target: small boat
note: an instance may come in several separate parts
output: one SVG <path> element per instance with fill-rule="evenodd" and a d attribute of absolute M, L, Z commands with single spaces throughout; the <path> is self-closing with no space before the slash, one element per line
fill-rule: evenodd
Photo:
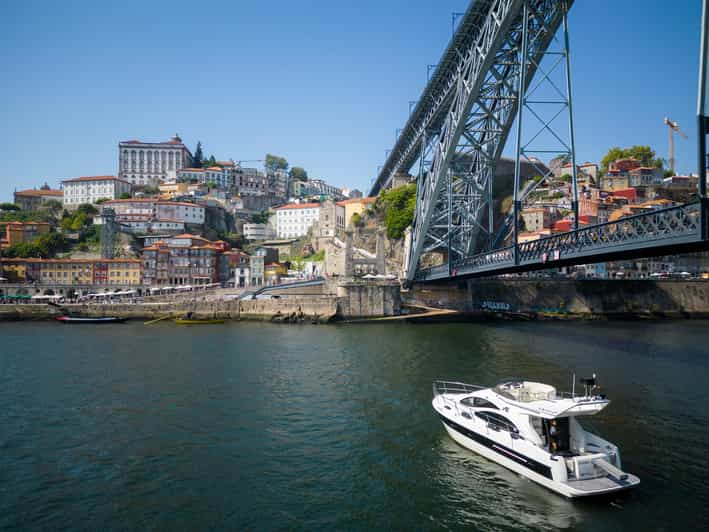
<path fill-rule="evenodd" d="M 179 325 L 197 325 L 218 324 L 222 324 L 226 323 L 224 319 L 202 319 L 188 318 L 190 319 L 184 318 L 177 318 L 173 321 Z"/>
<path fill-rule="evenodd" d="M 54 319 L 60 322 L 67 324 L 100 324 L 117 323 L 121 323 L 125 322 L 128 318 L 114 317 L 116 316 L 106 317 L 94 317 L 96 318 L 86 317 L 60 316 Z"/>
<path fill-rule="evenodd" d="M 506 380 L 490 388 L 455 382 L 436 381 L 433 386 L 434 395 L 433 407 L 450 436 L 459 444 L 557 493 L 570 498 L 596 496 L 629 489 L 639 484 L 639 478 L 623 471 L 618 447 L 611 443 L 583 429 L 577 418 L 597 414 L 611 403 L 605 396 L 592 394 L 596 386 L 595 376 L 591 379 L 581 379 L 584 386 L 584 396 L 573 393 L 559 395 L 553 386 L 519 379 Z"/>

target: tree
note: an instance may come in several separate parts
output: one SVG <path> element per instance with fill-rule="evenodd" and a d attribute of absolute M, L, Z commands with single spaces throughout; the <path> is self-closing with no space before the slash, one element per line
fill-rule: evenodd
<path fill-rule="evenodd" d="M 265 168 L 270 171 L 283 170 L 287 170 L 289 166 L 288 162 L 285 158 L 271 154 L 266 154 L 265 159 Z"/>
<path fill-rule="evenodd" d="M 203 152 L 201 141 L 198 141 L 193 157 L 193 166 L 196 168 L 202 168 Z"/>
<path fill-rule="evenodd" d="M 301 167 L 292 167 L 289 173 L 289 177 L 294 180 L 305 181 L 308 179 L 308 175 L 305 169 Z"/>
<path fill-rule="evenodd" d="M 85 203 L 80 205 L 77 209 L 76 213 L 85 215 L 87 217 L 92 217 L 98 213 L 98 209 L 93 205 L 89 203 Z"/>
<path fill-rule="evenodd" d="M 638 159 L 642 166 L 662 168 L 663 164 L 662 159 L 656 157 L 655 151 L 649 146 L 636 145 L 629 148 L 611 147 L 601 161 L 601 175 L 605 175 L 608 171 L 610 164 L 617 160 L 632 157 Z"/>
<path fill-rule="evenodd" d="M 402 237 L 406 228 L 412 224 L 413 220 L 416 203 L 416 184 L 412 183 L 398 188 L 382 192 L 380 199 L 385 211 L 385 220 L 388 238 L 398 239 Z"/>
<path fill-rule="evenodd" d="M 11 211 L 17 211 L 21 210 L 19 206 L 13 203 L 1 203 L 0 206 L 0 210 L 8 212 Z"/>
<path fill-rule="evenodd" d="M 119 197 L 119 199 L 129 199 L 131 198 L 131 194 L 127 192 L 123 192 Z M 107 200 L 102 198 L 103 202 Z M 98 201 L 95 203 L 99 203 Z M 99 201 L 101 201 L 100 199 Z"/>
<path fill-rule="evenodd" d="M 562 175 L 560 178 L 561 181 L 569 183 L 572 182 L 573 178 L 573 176 L 567 173 L 567 174 Z"/>
<path fill-rule="evenodd" d="M 251 222 L 255 224 L 264 224 L 268 223 L 269 217 L 269 213 L 267 212 L 258 212 L 260 213 L 256 213 L 251 216 Z"/>
<path fill-rule="evenodd" d="M 213 189 L 214 189 L 218 187 L 217 183 L 213 181 L 211 181 L 207 183 L 208 188 Z"/>
<path fill-rule="evenodd" d="M 203 167 L 212 167 L 216 165 L 216 159 L 214 155 L 213 154 L 205 161 L 203 161 Z"/>
<path fill-rule="evenodd" d="M 48 200 L 42 205 L 42 209 L 46 210 L 49 213 L 54 217 L 58 217 L 63 210 L 63 206 L 61 202 L 57 200 Z"/>

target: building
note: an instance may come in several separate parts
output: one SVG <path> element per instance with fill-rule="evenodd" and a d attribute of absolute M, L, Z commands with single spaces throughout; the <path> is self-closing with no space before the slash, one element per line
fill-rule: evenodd
<path fill-rule="evenodd" d="M 120 223 L 135 221 L 146 221 L 155 222 L 166 221 L 197 225 L 205 224 L 205 207 L 194 203 L 163 200 L 159 198 L 131 198 L 106 201 L 102 204 L 102 208 L 112 208 L 116 216 L 116 221 Z"/>
<path fill-rule="evenodd" d="M 363 197 L 363 193 L 361 191 L 357 189 L 343 188 L 342 191 L 343 195 L 349 199 L 356 199 L 361 198 Z"/>
<path fill-rule="evenodd" d="M 300 192 L 302 197 L 319 197 L 322 199 L 331 199 L 336 201 L 341 200 L 345 197 L 340 188 L 330 185 L 323 180 L 319 179 L 310 179 L 304 182 Z"/>
<path fill-rule="evenodd" d="M 1 259 L 3 275 L 13 282 L 30 282 L 39 286 L 54 287 L 110 288 L 136 287 L 141 285 L 141 261 L 137 259 L 47 259 L 26 258 L 22 259 Z"/>
<path fill-rule="evenodd" d="M 360 197 L 346 200 L 337 203 L 343 207 L 344 207 L 344 223 L 346 228 L 351 226 L 352 221 L 352 217 L 355 214 L 361 215 L 376 202 L 376 197 L 370 197 L 364 198 Z"/>
<path fill-rule="evenodd" d="M 345 207 L 339 203 L 328 200 L 321 204 L 317 224 L 317 230 L 314 236 L 319 238 L 326 237 L 333 237 L 345 229 Z"/>
<path fill-rule="evenodd" d="M 119 177 L 137 186 L 155 186 L 161 181 L 175 181 L 178 171 L 192 165 L 192 155 L 179 136 L 175 135 L 169 141 L 154 143 L 131 140 L 119 143 Z"/>
<path fill-rule="evenodd" d="M 232 173 L 218 166 L 206 168 L 185 168 L 177 172 L 177 182 L 194 182 L 206 184 L 213 183 L 220 189 L 228 189 L 233 186 L 234 178 Z"/>
<path fill-rule="evenodd" d="M 265 280 L 265 256 L 255 254 L 250 256 L 249 269 L 251 278 L 250 285 L 252 287 L 259 287 L 264 286 Z"/>
<path fill-rule="evenodd" d="M 55 200 L 61 202 L 63 201 L 63 190 L 51 190 L 48 185 L 45 184 L 41 189 L 32 189 L 14 192 L 14 203 L 19 206 L 22 211 L 37 211 L 42 205 L 51 200 Z"/>
<path fill-rule="evenodd" d="M 0 222 L 0 249 L 5 249 L 10 246 L 21 243 L 30 242 L 39 236 L 50 233 L 50 224 L 45 222 Z"/>
<path fill-rule="evenodd" d="M 278 262 L 279 258 L 281 254 L 281 250 L 277 247 L 273 247 L 259 246 L 254 251 L 253 256 L 258 256 L 263 258 L 265 263 Z M 287 252 L 283 252 L 284 256 L 289 256 L 290 252 L 290 247 Z"/>
<path fill-rule="evenodd" d="M 525 226 L 527 232 L 536 233 L 545 229 L 549 229 L 551 226 L 551 214 L 548 208 L 538 207 L 540 208 L 532 208 L 524 209 L 521 213 Z"/>
<path fill-rule="evenodd" d="M 227 280 L 220 278 L 220 256 L 226 249 L 226 243 L 219 241 L 213 242 L 199 236 L 190 234 L 182 234 L 159 241 L 143 249 L 142 257 L 143 271 L 143 281 L 146 286 L 188 286 L 212 284 Z"/>
<path fill-rule="evenodd" d="M 286 276 L 288 272 L 288 270 L 285 264 L 274 262 L 275 263 L 266 264 L 264 268 L 264 277 L 265 285 L 270 286 L 276 285 L 280 284 L 282 278 Z"/>
<path fill-rule="evenodd" d="M 636 188 L 644 198 L 652 198 L 654 195 L 654 190 L 663 185 L 664 173 L 663 168 L 653 167 L 639 167 L 629 171 L 629 186 Z"/>
<path fill-rule="evenodd" d="M 112 200 L 117 199 L 124 193 L 130 194 L 132 186 L 129 182 L 114 176 L 94 176 L 92 177 L 80 177 L 63 181 L 63 204 L 65 208 L 72 209 L 86 203 L 95 203 L 99 200 L 104 199 Z"/>
<path fill-rule="evenodd" d="M 277 236 L 275 230 L 271 226 L 267 224 L 245 223 L 243 226 L 243 233 L 246 240 L 252 241 L 273 239 Z"/>
<path fill-rule="evenodd" d="M 275 209 L 276 215 L 276 231 L 279 239 L 299 238 L 306 235 L 312 226 L 319 220 L 320 210 L 321 203 L 304 203 L 302 204 L 290 204 L 279 207 Z"/>
<path fill-rule="evenodd" d="M 250 261 L 250 257 L 246 252 L 236 250 L 227 251 L 222 254 L 222 260 L 225 265 L 226 269 L 224 278 L 226 278 L 229 285 L 239 289 L 251 286 Z"/>
<path fill-rule="evenodd" d="M 233 187 L 236 193 L 241 196 L 264 196 L 268 194 L 269 189 L 267 176 L 262 172 L 255 168 L 243 168 L 237 165 L 234 170 L 234 176 Z"/>

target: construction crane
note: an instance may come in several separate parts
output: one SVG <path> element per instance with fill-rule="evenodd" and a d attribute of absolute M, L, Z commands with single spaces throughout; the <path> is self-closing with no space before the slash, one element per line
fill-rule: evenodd
<path fill-rule="evenodd" d="M 669 130 L 670 159 L 669 160 L 670 169 L 674 174 L 675 167 L 674 144 L 674 132 L 678 133 L 682 138 L 687 139 L 687 135 L 681 131 L 677 122 L 673 121 L 666 117 L 664 119 L 664 124 L 668 126 Z"/>

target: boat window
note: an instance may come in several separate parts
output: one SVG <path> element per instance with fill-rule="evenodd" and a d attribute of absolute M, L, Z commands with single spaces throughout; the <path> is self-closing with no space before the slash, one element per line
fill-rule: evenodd
<path fill-rule="evenodd" d="M 478 408 L 483 408 L 498 409 L 498 407 L 489 401 L 485 399 L 477 397 L 468 397 L 461 400 L 460 403 L 466 406 Z"/>
<path fill-rule="evenodd" d="M 497 429 L 513 433 L 519 433 L 518 428 L 510 420 L 503 416 L 497 413 L 491 412 L 476 412 L 475 415 L 480 418 L 492 425 Z"/>

